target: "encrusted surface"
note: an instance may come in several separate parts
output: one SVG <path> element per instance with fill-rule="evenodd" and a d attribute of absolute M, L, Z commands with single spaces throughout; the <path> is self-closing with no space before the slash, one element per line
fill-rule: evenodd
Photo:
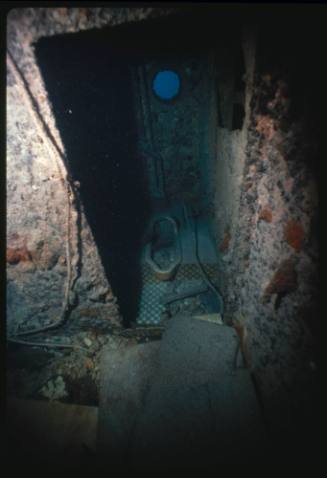
<path fill-rule="evenodd" d="M 59 319 L 62 308 L 67 270 L 66 248 L 68 235 L 71 247 L 71 264 L 73 272 L 74 294 L 70 301 L 74 309 L 73 316 L 79 317 L 79 310 L 89 309 L 91 315 L 93 308 L 102 307 L 102 318 L 119 325 L 120 321 L 117 307 L 101 263 L 95 242 L 81 205 L 72 204 L 71 221 L 67 220 L 68 201 L 66 188 L 56 162 L 65 153 L 41 74 L 34 54 L 34 44 L 42 37 L 122 24 L 168 14 L 175 9 L 165 8 L 20 8 L 11 10 L 7 18 L 7 45 L 9 53 L 7 84 L 7 252 L 8 274 L 8 332 L 12 333 L 21 328 L 31 328 L 46 324 Z M 39 129 L 34 119 L 39 118 Z M 54 153 L 49 155 L 49 146 Z"/>
<path fill-rule="evenodd" d="M 246 63 L 246 111 L 243 129 L 230 131 L 226 128 L 218 127 L 217 174 L 218 187 L 216 191 L 217 248 L 220 252 L 220 284 L 225 300 L 226 319 L 240 325 L 249 364 L 252 368 L 263 397 L 268 415 L 272 413 L 272 428 L 289 430 L 307 414 L 305 423 L 313 405 L 307 405 L 316 395 L 314 384 L 317 379 L 318 344 L 318 254 L 317 231 L 318 205 L 318 183 L 319 109 L 314 110 L 314 96 L 318 91 L 310 72 L 317 58 L 314 45 L 304 68 L 307 73 L 304 80 L 294 54 L 302 49 L 294 40 L 302 36 L 298 25 L 290 39 L 289 28 L 285 26 L 285 30 L 281 30 L 279 43 L 275 43 L 269 33 L 262 31 L 254 43 L 244 36 L 243 45 Z"/>

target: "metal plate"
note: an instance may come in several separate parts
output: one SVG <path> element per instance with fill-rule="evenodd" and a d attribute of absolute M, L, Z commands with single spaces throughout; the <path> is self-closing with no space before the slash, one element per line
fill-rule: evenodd
<path fill-rule="evenodd" d="M 193 285 L 199 281 L 203 280 L 201 272 L 196 264 L 182 264 L 178 270 L 175 279 L 172 281 L 162 281 L 158 280 L 148 265 L 142 265 L 142 286 L 139 303 L 138 314 L 136 321 L 137 325 L 158 325 L 161 321 L 161 315 L 164 310 L 164 306 L 160 302 L 161 297 L 172 287 L 172 284 L 179 284 L 182 282 L 186 285 Z M 214 282 L 217 275 L 217 265 L 213 264 L 202 264 L 210 279 Z"/>

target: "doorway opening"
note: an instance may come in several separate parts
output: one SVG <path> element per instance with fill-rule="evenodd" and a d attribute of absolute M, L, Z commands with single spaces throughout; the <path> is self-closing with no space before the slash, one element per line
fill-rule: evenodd
<path fill-rule="evenodd" d="M 43 38 L 35 46 L 35 51 L 66 151 L 72 180 L 80 182 L 80 197 L 107 276 L 118 302 L 125 325 L 158 325 L 166 318 L 178 312 L 207 313 L 222 312 L 222 300 L 215 284 L 217 273 L 217 255 L 213 238 L 212 196 L 214 185 L 210 170 L 216 152 L 215 133 L 217 115 L 209 114 L 213 109 L 217 109 L 216 60 L 219 48 L 214 21 L 206 18 L 207 33 L 196 39 L 193 33 L 199 22 L 199 15 L 186 14 L 111 28 Z"/>

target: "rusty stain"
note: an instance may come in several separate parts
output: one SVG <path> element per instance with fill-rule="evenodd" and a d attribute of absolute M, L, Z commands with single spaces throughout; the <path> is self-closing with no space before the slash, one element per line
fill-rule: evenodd
<path fill-rule="evenodd" d="M 244 187 L 245 191 L 247 191 L 253 186 L 253 182 L 251 181 L 247 181 L 246 183 L 245 181 Z"/>
<path fill-rule="evenodd" d="M 278 303 L 280 302 L 280 298 L 286 294 L 292 292 L 297 289 L 298 282 L 297 271 L 296 273 L 294 261 L 291 259 L 286 259 L 282 261 L 278 268 L 264 292 L 263 297 L 263 302 L 267 302 L 273 294 L 277 294 L 278 298 Z"/>
<path fill-rule="evenodd" d="M 225 233 L 224 238 L 220 246 L 220 250 L 222 253 L 226 253 L 228 250 L 229 249 L 229 245 L 231 237 L 228 228 Z"/>
<path fill-rule="evenodd" d="M 263 220 L 269 223 L 273 222 L 272 221 L 272 211 L 270 207 L 268 206 L 266 206 L 260 211 L 258 219 L 261 220 Z"/>
<path fill-rule="evenodd" d="M 86 358 L 84 364 L 86 369 L 90 370 L 90 369 L 94 368 L 95 365 L 94 364 L 93 360 L 89 358 Z"/>
<path fill-rule="evenodd" d="M 266 138 L 266 139 L 271 140 L 273 136 L 275 131 L 274 127 L 274 123 L 273 119 L 268 116 L 261 116 L 261 115 L 257 117 L 257 123 L 256 130 Z"/>
<path fill-rule="evenodd" d="M 251 359 L 250 360 L 250 355 L 247 343 L 247 333 L 246 329 L 244 325 L 238 322 L 234 326 L 235 330 L 238 335 L 240 339 L 240 345 L 241 351 L 243 355 L 246 367 L 250 367 Z"/>
<path fill-rule="evenodd" d="M 292 219 L 289 219 L 285 227 L 284 232 L 285 238 L 288 244 L 294 249 L 298 252 L 301 250 L 302 245 L 304 238 L 304 231 L 302 225 Z"/>
<path fill-rule="evenodd" d="M 15 265 L 21 262 L 26 262 L 31 261 L 31 257 L 30 253 L 27 249 L 26 247 L 18 248 L 14 248 L 8 247 L 6 253 L 6 257 L 7 263 L 11 265 Z"/>

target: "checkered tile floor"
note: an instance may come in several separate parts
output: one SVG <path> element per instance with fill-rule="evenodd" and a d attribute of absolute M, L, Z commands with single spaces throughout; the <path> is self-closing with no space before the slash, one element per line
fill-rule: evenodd
<path fill-rule="evenodd" d="M 161 281 L 157 279 L 148 265 L 144 264 L 142 267 L 142 281 L 143 285 L 140 298 L 137 319 L 136 321 L 137 325 L 156 325 L 160 324 L 161 318 L 161 314 L 165 307 L 159 303 L 162 296 L 171 286 L 172 281 Z M 197 264 L 181 264 L 178 270 L 174 281 L 179 283 L 182 282 L 186 285 L 193 285 L 197 282 L 203 280 Z M 209 277 L 214 284 L 217 276 L 217 265 L 210 263 L 212 264 L 202 264 Z"/>

